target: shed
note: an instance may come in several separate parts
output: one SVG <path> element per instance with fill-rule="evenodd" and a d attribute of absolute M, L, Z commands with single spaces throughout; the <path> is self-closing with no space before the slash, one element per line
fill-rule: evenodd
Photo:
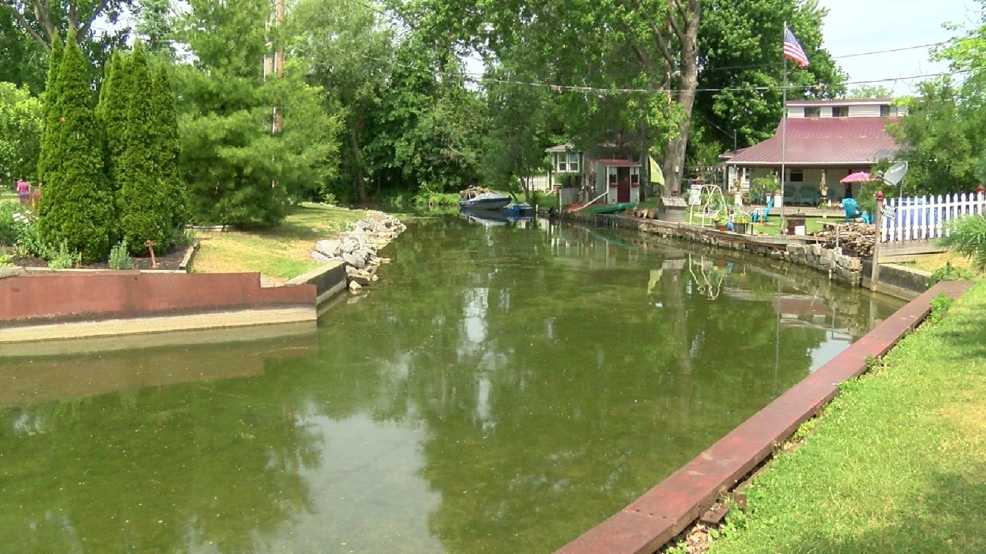
<path fill-rule="evenodd" d="M 605 194 L 606 203 L 611 204 L 641 201 L 640 194 L 641 164 L 627 160 L 613 159 L 602 159 L 594 161 L 595 175 L 595 187 L 596 197 Z"/>

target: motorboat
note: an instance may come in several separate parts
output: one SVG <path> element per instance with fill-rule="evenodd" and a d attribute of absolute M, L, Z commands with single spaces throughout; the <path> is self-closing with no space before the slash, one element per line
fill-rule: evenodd
<path fill-rule="evenodd" d="M 486 210 L 497 211 L 510 204 L 511 200 L 510 195 L 484 189 L 474 188 L 470 188 L 460 193 L 460 208 L 470 210 Z"/>

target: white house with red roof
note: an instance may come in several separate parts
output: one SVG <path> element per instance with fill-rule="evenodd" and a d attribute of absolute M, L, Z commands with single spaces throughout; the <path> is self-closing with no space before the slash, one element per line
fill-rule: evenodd
<path fill-rule="evenodd" d="M 738 183 L 742 190 L 748 190 L 753 179 L 781 172 L 783 145 L 783 160 L 785 168 L 784 203 L 788 205 L 816 206 L 825 201 L 836 203 L 844 198 L 858 196 L 860 184 L 841 185 L 840 180 L 847 175 L 861 171 L 869 172 L 874 164 L 885 159 L 893 159 L 899 147 L 886 131 L 887 125 L 898 121 L 905 114 L 905 109 L 894 105 L 893 100 L 884 98 L 811 101 L 788 101 L 786 113 L 786 131 L 782 131 L 785 121 L 779 124 L 775 136 L 756 145 L 723 156 L 731 189 Z"/>

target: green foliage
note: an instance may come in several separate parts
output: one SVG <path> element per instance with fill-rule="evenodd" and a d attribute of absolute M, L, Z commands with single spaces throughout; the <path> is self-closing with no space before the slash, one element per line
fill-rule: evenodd
<path fill-rule="evenodd" d="M 783 68 L 781 42 L 783 25 L 785 20 L 808 54 L 810 65 L 801 69 L 788 62 L 789 99 L 822 99 L 839 97 L 844 91 L 846 76 L 823 46 L 823 21 L 828 11 L 816 2 L 799 2 L 792 0 L 768 0 L 757 2 L 735 2 L 728 0 L 703 1 L 699 43 L 701 66 L 698 88 L 716 91 L 697 94 L 694 110 L 697 116 L 692 124 L 701 131 L 689 147 L 692 164 L 718 161 L 714 156 L 733 148 L 734 134 L 739 148 L 756 144 L 774 135 L 781 115 Z"/>
<path fill-rule="evenodd" d="M 935 270 L 930 277 L 928 285 L 929 288 L 934 285 L 942 281 L 972 280 L 976 277 L 973 273 L 963 268 L 954 266 L 948 261 L 946 265 Z"/>
<path fill-rule="evenodd" d="M 954 252 L 972 259 L 979 272 L 986 271 L 986 216 L 980 215 L 969 215 L 949 222 L 946 227 L 948 234 L 939 240 L 938 244 L 948 248 Z"/>
<path fill-rule="evenodd" d="M 27 87 L 18 87 L 11 83 L 0 82 L 0 182 L 5 183 L 21 180 L 37 181 L 37 168 L 43 124 L 43 112 L 41 99 L 31 95 Z"/>
<path fill-rule="evenodd" d="M 147 45 L 147 51 L 152 54 L 162 55 L 167 59 L 173 58 L 174 52 L 171 42 L 173 31 L 170 20 L 171 10 L 171 0 L 138 0 L 137 14 L 139 19 L 134 29 Z"/>
<path fill-rule="evenodd" d="M 59 38 L 55 37 L 49 57 L 49 63 L 45 91 L 42 97 L 42 113 L 43 121 L 41 145 L 39 149 L 37 172 L 37 177 L 41 183 L 47 182 L 47 172 L 54 162 L 50 160 L 51 147 L 45 148 L 44 143 L 51 138 L 47 134 L 59 124 L 54 108 L 57 97 L 59 93 L 57 80 L 63 53 L 63 43 Z"/>
<path fill-rule="evenodd" d="M 936 297 L 931 300 L 931 311 L 928 317 L 928 321 L 931 323 L 939 323 L 951 307 L 954 302 L 954 300 L 943 292 L 940 292 Z"/>
<path fill-rule="evenodd" d="M 30 212 L 16 203 L 10 202 L 0 203 L 0 245 L 13 246 L 18 242 L 23 232 L 24 228 L 33 218 Z"/>
<path fill-rule="evenodd" d="M 12 11 L 7 9 L 0 9 L 0 60 L 4 60 L 0 67 L 0 82 L 12 83 L 18 87 L 25 87 L 34 95 L 39 95 L 44 90 L 44 86 L 48 55 L 43 47 L 24 32 L 19 26 Z"/>
<path fill-rule="evenodd" d="M 82 258 L 82 254 L 75 250 L 69 248 L 67 241 L 62 241 L 57 249 L 48 251 L 48 267 L 52 269 L 68 269 L 78 266 L 81 262 Z"/>
<path fill-rule="evenodd" d="M 108 262 L 111 269 L 120 270 L 130 270 L 135 268 L 134 262 L 129 255 L 129 251 L 126 239 L 124 238 L 112 247 L 110 253 Z"/>
<path fill-rule="evenodd" d="M 119 229 L 122 237 L 136 254 L 146 251 L 144 244 L 147 240 L 155 241 L 160 251 L 166 251 L 170 246 L 172 231 L 171 197 L 157 156 L 159 147 L 155 99 L 154 86 L 143 46 L 138 42 L 130 60 L 126 65 L 126 76 L 122 81 L 128 82 L 126 102 L 126 113 L 119 153 L 113 157 L 114 176 L 118 184 L 116 204 L 119 215 Z"/>
<path fill-rule="evenodd" d="M 182 35 L 196 57 L 196 64 L 177 67 L 175 84 L 180 97 L 181 174 L 187 183 L 192 220 L 202 223 L 224 223 L 242 225 L 274 225 L 282 220 L 291 199 L 316 193 L 325 179 L 332 174 L 337 150 L 338 121 L 324 111 L 319 89 L 303 82 L 305 68 L 296 64 L 287 64 L 283 77 L 263 80 L 259 61 L 267 51 L 265 24 L 272 17 L 270 3 L 262 0 L 239 0 L 223 3 L 206 0 L 193 0 L 182 24 Z M 283 129 L 279 134 L 271 135 L 271 106 L 278 106 L 283 116 Z"/>
<path fill-rule="evenodd" d="M 132 75 L 129 58 L 116 51 L 105 69 L 105 76 L 100 91 L 99 102 L 95 111 L 103 130 L 104 138 L 106 171 L 114 191 L 119 191 L 121 184 L 115 165 L 124 149 L 125 141 L 124 133 L 127 127 L 127 103 L 133 92 Z"/>
<path fill-rule="evenodd" d="M 109 250 L 109 229 L 112 215 L 112 196 L 103 169 L 103 157 L 100 128 L 92 109 L 93 98 L 86 63 L 75 40 L 69 40 L 60 64 L 50 114 L 47 118 L 42 141 L 42 155 L 47 161 L 48 166 L 44 173 L 44 186 L 40 209 L 39 232 L 42 241 L 47 244 L 65 244 L 68 251 L 80 251 L 84 261 L 103 259 Z"/>
<path fill-rule="evenodd" d="M 166 190 L 171 218 L 170 224 L 173 231 L 181 232 L 189 220 L 187 187 L 180 172 L 179 164 L 181 155 L 181 144 L 174 95 L 167 69 L 162 65 L 155 73 L 152 91 L 154 109 L 152 113 L 154 120 L 150 126 L 154 133 L 154 159 L 160 172 L 161 184 Z"/>

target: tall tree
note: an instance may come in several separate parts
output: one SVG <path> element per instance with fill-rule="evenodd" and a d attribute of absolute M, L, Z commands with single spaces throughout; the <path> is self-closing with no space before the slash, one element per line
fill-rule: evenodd
<path fill-rule="evenodd" d="M 957 80 L 944 77 L 920 83 L 917 96 L 900 100 L 908 109 L 908 115 L 890 131 L 901 146 L 900 156 L 909 163 L 909 172 L 903 183 L 910 192 L 940 194 L 975 190 L 978 184 L 986 181 L 986 127 L 986 76 L 981 70 L 986 64 L 986 12 L 980 16 L 979 26 L 965 32 L 934 53 L 933 60 L 948 62 L 951 72 L 963 76 Z"/>
<path fill-rule="evenodd" d="M 176 235 L 182 232 L 189 220 L 187 188 L 179 169 L 181 146 L 174 96 L 167 67 L 160 65 L 155 72 L 152 90 L 154 110 L 152 115 L 154 119 L 150 127 L 154 133 L 154 158 L 161 172 L 161 184 L 166 188 L 171 216 L 171 231 Z"/>
<path fill-rule="evenodd" d="M 786 21 L 808 54 L 810 64 L 804 68 L 788 63 L 788 99 L 820 99 L 837 97 L 843 93 L 845 76 L 822 45 L 822 23 L 828 11 L 818 6 L 818 1 L 771 0 L 732 2 L 721 0 L 707 0 L 700 32 L 700 92 L 696 101 L 694 125 L 702 130 L 700 140 L 696 140 L 691 149 L 693 156 L 706 147 L 717 158 L 719 154 L 736 146 L 741 148 L 755 144 L 773 136 L 782 113 L 783 60 L 782 55 L 783 26 Z"/>
<path fill-rule="evenodd" d="M 108 252 L 112 196 L 103 169 L 103 159 L 99 125 L 92 108 L 93 98 L 88 64 L 75 40 L 68 40 L 60 62 L 54 89 L 47 92 L 53 95 L 53 104 L 48 115 L 41 148 L 48 165 L 44 174 L 44 188 L 39 213 L 39 236 L 44 243 L 54 246 L 64 244 L 71 250 L 81 252 L 84 261 L 102 259 Z"/>
<path fill-rule="evenodd" d="M 58 124 L 54 108 L 59 93 L 58 88 L 58 76 L 63 55 L 63 43 L 57 36 L 53 43 L 51 52 L 48 58 L 49 64 L 46 81 L 45 91 L 42 97 L 42 115 L 44 124 L 42 134 L 42 145 L 52 140 L 50 135 Z M 53 162 L 51 158 L 52 149 L 41 147 L 39 154 L 37 176 L 42 183 L 47 182 L 47 173 Z"/>
<path fill-rule="evenodd" d="M 171 0 L 138 0 L 137 11 L 139 20 L 135 27 L 137 34 L 144 40 L 149 54 L 162 55 L 170 59 L 174 56 L 174 50 L 172 45 L 173 35 L 173 30 L 170 19 L 171 15 Z"/>
<path fill-rule="evenodd" d="M 373 170 L 363 151 L 365 147 L 365 130 L 379 104 L 387 83 L 390 63 L 393 53 L 393 28 L 380 23 L 377 12 L 371 4 L 346 2 L 335 0 L 302 0 L 293 6 L 288 21 L 287 33 L 291 52 L 307 60 L 311 73 L 311 82 L 323 88 L 327 95 L 326 106 L 339 108 L 344 118 L 345 126 L 340 140 L 349 146 L 342 150 L 342 170 L 338 178 L 346 183 L 342 187 L 355 183 L 357 199 L 362 203 L 368 200 L 366 183 L 368 174 Z M 341 196 L 349 197 L 348 191 L 342 190 Z"/>
<path fill-rule="evenodd" d="M 112 156 L 114 173 L 118 188 L 116 200 L 121 235 L 133 252 L 146 252 L 145 241 L 154 241 L 160 249 L 167 250 L 174 235 L 172 230 L 171 197 L 159 161 L 158 150 L 157 107 L 154 103 L 154 85 L 142 43 L 137 43 L 131 59 L 124 69 L 127 75 L 121 80 L 130 84 L 125 89 L 126 112 L 117 155 Z"/>
<path fill-rule="evenodd" d="M 295 62 L 287 64 L 281 77 L 272 76 L 265 81 L 261 62 L 269 50 L 270 37 L 264 30 L 272 15 L 272 6 L 266 0 L 231 0 L 221 3 L 205 0 L 191 0 L 191 11 L 185 15 L 180 35 L 195 56 L 194 64 L 177 67 L 176 84 L 183 113 L 179 114 L 182 142 L 182 174 L 189 187 L 189 199 L 194 221 L 250 225 L 278 223 L 283 217 L 288 203 L 292 198 L 301 198 L 320 185 L 334 170 L 338 149 L 338 121 L 326 113 L 320 98 L 320 90 L 303 82 L 306 68 Z M 281 133 L 272 134 L 272 108 L 277 105 L 284 117 Z"/>
<path fill-rule="evenodd" d="M 0 82 L 9 82 L 21 86 L 28 86 L 31 92 L 36 95 L 43 91 L 47 64 L 47 53 L 45 49 L 28 35 L 22 32 L 18 26 L 11 11 L 0 8 L 0 60 L 5 60 L 0 66 Z"/>
<path fill-rule="evenodd" d="M 36 181 L 37 167 L 43 124 L 43 111 L 40 99 L 32 95 L 26 86 L 18 87 L 11 83 L 0 82 L 0 182 L 11 184 L 20 179 Z"/>

